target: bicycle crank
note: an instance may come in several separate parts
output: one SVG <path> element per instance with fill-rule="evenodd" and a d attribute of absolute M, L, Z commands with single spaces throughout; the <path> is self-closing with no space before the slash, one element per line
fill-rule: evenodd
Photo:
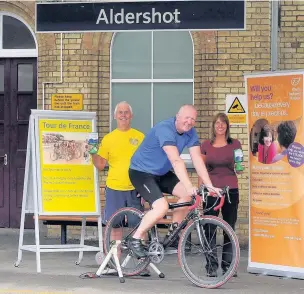
<path fill-rule="evenodd" d="M 152 242 L 151 242 L 148 248 L 148 255 L 151 261 L 152 262 L 156 264 L 161 263 L 164 258 L 165 254 L 164 248 L 163 245 L 158 242 L 154 242 L 156 241 Z"/>

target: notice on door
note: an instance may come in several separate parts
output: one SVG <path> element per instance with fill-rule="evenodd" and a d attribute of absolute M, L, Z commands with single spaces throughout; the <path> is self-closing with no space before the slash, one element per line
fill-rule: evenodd
<path fill-rule="evenodd" d="M 77 94 L 52 94 L 51 101 L 51 109 L 53 110 L 57 110 L 66 111 L 64 110 L 78 111 L 83 110 L 83 94 L 75 93 Z"/>

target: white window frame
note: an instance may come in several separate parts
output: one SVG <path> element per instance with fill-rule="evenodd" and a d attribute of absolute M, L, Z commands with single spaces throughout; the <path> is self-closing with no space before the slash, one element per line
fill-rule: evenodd
<path fill-rule="evenodd" d="M 154 31 L 152 31 L 151 36 L 151 75 L 152 78 L 148 79 L 112 79 L 112 52 L 114 41 L 116 34 L 120 34 L 125 32 L 119 32 L 113 34 L 110 46 L 110 103 L 109 107 L 110 111 L 110 115 L 109 132 L 112 128 L 113 113 L 114 109 L 112 109 L 112 83 L 150 83 L 151 87 L 151 93 L 150 100 L 153 107 L 153 94 L 154 83 L 192 83 L 193 93 L 192 102 L 194 106 L 194 44 L 192 35 L 190 31 L 188 32 L 190 36 L 192 44 L 192 66 L 193 70 L 191 79 L 153 79 L 153 71 L 154 55 L 153 53 Z M 190 154 L 181 154 L 181 158 L 185 160 L 191 160 Z M 153 112 L 155 108 L 151 107 L 151 128 L 153 125 Z"/>
<path fill-rule="evenodd" d="M 31 28 L 24 20 L 17 15 L 8 12 L 2 11 L 0 13 L 0 58 L 4 58 L 31 57 L 38 57 L 38 47 L 36 37 Z M 36 48 L 34 49 L 3 49 L 3 16 L 9 16 L 18 20 L 24 24 L 28 29 L 32 35 L 35 42 Z"/>

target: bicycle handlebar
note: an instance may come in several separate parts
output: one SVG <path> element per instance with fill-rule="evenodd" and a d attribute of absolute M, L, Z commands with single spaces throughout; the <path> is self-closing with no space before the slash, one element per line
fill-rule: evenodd
<path fill-rule="evenodd" d="M 217 197 L 221 197 L 220 202 L 217 206 L 213 208 L 216 212 L 218 210 L 224 205 L 225 199 L 225 195 L 228 195 L 229 191 L 229 187 L 227 186 L 224 187 L 221 191 L 221 196 L 218 196 L 217 193 L 213 192 L 211 192 L 207 189 L 208 187 L 204 185 L 201 185 L 199 189 L 197 191 L 197 195 L 193 195 L 192 197 L 194 201 L 195 200 L 193 205 L 189 207 L 189 210 L 192 210 L 198 207 L 201 202 L 201 196 L 205 197 L 203 198 L 210 196 Z"/>

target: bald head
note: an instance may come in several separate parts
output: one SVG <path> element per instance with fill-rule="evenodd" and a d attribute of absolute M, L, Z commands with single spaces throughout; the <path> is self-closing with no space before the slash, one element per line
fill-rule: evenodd
<path fill-rule="evenodd" d="M 197 113 L 197 112 L 196 108 L 192 105 L 191 104 L 188 104 L 184 105 L 179 109 L 178 114 L 182 114 L 186 112 L 190 112 Z"/>
<path fill-rule="evenodd" d="M 197 112 L 196 108 L 192 105 L 186 104 L 188 105 L 183 105 L 179 110 L 176 116 L 176 128 L 179 133 L 183 133 L 188 131 L 194 127 L 196 120 L 197 116 Z"/>

